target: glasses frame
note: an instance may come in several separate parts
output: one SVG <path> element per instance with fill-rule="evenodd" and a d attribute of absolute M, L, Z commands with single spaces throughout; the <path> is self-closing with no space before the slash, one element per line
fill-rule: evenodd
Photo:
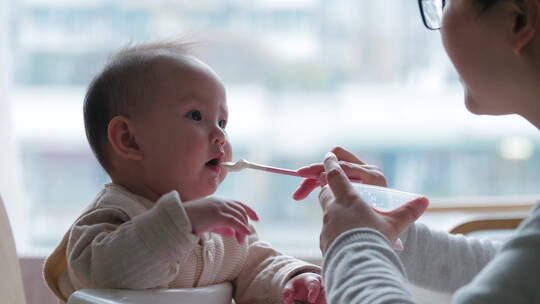
<path fill-rule="evenodd" d="M 429 26 L 426 18 L 425 15 L 422 3 L 425 0 L 418 0 L 418 4 L 420 11 L 423 23 L 427 29 L 435 31 L 440 29 L 440 26 L 435 28 Z M 442 8 L 444 11 L 445 3 L 446 5 L 446 0 L 441 0 L 442 2 Z"/>

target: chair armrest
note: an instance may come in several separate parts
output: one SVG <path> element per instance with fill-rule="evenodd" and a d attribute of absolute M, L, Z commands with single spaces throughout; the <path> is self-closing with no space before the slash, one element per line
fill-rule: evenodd
<path fill-rule="evenodd" d="M 448 233 L 455 234 L 468 234 L 472 232 L 491 230 L 512 230 L 518 227 L 520 223 L 524 220 L 524 217 L 514 216 L 485 216 L 477 218 L 468 220 L 459 224 L 451 229 Z"/>
<path fill-rule="evenodd" d="M 68 300 L 67 304 L 145 304 L 149 303 L 156 304 L 197 304 L 201 303 L 216 304 L 231 304 L 232 298 L 232 286 L 230 282 L 220 284 L 202 287 L 179 289 L 139 290 L 113 289 L 90 289 L 80 290 L 72 294 Z"/>

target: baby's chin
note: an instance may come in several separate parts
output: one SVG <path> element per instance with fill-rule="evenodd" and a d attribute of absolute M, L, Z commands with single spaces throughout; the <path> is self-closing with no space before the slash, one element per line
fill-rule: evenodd
<path fill-rule="evenodd" d="M 180 194 L 182 201 L 189 201 L 198 199 L 213 195 L 221 184 L 225 179 L 227 175 L 224 169 L 220 174 L 212 179 L 205 179 L 207 180 L 197 182 L 196 185 L 182 184 L 184 185 L 177 184 L 175 187 Z M 187 191 L 186 189 L 191 189 Z"/>
<path fill-rule="evenodd" d="M 228 173 L 227 170 L 223 169 L 220 173 L 218 177 L 218 186 L 224 181 L 227 176 Z"/>
<path fill-rule="evenodd" d="M 217 190 L 222 181 L 223 180 L 218 180 L 218 178 L 216 178 L 215 183 L 210 183 L 202 188 L 199 189 L 198 193 L 194 193 L 193 196 L 192 200 L 210 196 L 214 194 Z"/>

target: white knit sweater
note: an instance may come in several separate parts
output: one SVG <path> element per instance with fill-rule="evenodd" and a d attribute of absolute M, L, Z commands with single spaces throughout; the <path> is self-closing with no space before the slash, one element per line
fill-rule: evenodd
<path fill-rule="evenodd" d="M 86 288 L 115 288 L 138 289 L 167 288 L 185 288 L 210 285 L 229 281 L 234 284 L 234 297 L 237 303 L 282 303 L 282 288 L 291 277 L 302 272 L 321 272 L 318 267 L 279 253 L 268 244 L 259 240 L 256 234 L 251 235 L 243 244 L 238 244 L 235 238 L 225 238 L 213 233 L 207 233 L 199 237 L 193 234 L 190 221 L 185 212 L 177 192 L 170 192 L 154 203 L 116 184 L 108 184 L 97 196 L 88 208 L 75 222 L 60 245 L 47 260 L 44 273 L 49 286 L 59 298 L 65 301 L 74 290 Z"/>

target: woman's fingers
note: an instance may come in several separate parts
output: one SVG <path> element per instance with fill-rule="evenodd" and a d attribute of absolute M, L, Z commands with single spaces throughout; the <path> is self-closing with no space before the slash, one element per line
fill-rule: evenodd
<path fill-rule="evenodd" d="M 371 165 L 366 165 L 352 153 L 341 147 L 336 147 L 332 149 L 339 164 L 346 176 L 350 179 L 359 180 L 366 184 L 381 186 L 386 187 L 387 185 L 386 179 L 381 171 L 378 167 Z M 297 173 L 301 176 L 306 178 L 293 194 L 293 199 L 298 200 L 303 200 L 318 186 L 323 186 L 327 184 L 327 179 L 325 171 L 328 172 L 325 168 L 324 164 L 319 163 L 315 163 L 297 170 Z"/>
<path fill-rule="evenodd" d="M 338 161 L 341 167 L 345 173 L 350 179 L 361 180 L 363 183 L 373 185 L 385 187 L 387 186 L 386 179 L 378 167 L 369 165 L 360 165 L 344 161 Z M 307 178 L 298 188 L 293 195 L 293 199 L 298 200 L 304 200 L 313 190 L 319 186 L 324 186 L 327 182 L 324 170 L 324 164 L 314 164 L 307 167 L 302 168 L 298 170 L 299 174 Z"/>
<path fill-rule="evenodd" d="M 386 187 L 387 185 L 386 179 L 380 170 L 380 169 L 374 166 L 360 165 L 349 162 L 343 161 L 338 162 L 347 176 L 351 179 L 357 179 L 362 181 L 363 183 L 373 185 L 379 186 Z"/>
<path fill-rule="evenodd" d="M 303 167 L 297 170 L 297 173 L 301 176 L 306 178 L 317 179 L 319 175 L 323 172 L 324 172 L 324 168 L 323 164 L 319 163 L 315 163 L 305 167 Z"/>
<path fill-rule="evenodd" d="M 352 153 L 345 149 L 339 146 L 332 148 L 331 152 L 335 154 L 338 160 L 352 163 L 360 165 L 365 165 L 365 163 L 358 158 Z M 323 164 L 319 163 L 315 163 L 301 168 L 296 171 L 303 177 L 308 178 L 317 178 L 323 171 L 324 173 L 324 168 Z"/>
<path fill-rule="evenodd" d="M 342 167 L 350 178 L 360 178 L 360 175 L 372 172 L 374 174 L 378 175 L 382 175 L 382 171 L 378 167 L 373 165 L 357 164 L 356 163 L 343 160 L 338 161 Z M 312 179 L 317 179 L 324 171 L 324 165 L 321 163 L 317 163 L 298 169 L 297 172 L 301 177 Z M 355 171 L 361 170 L 365 173 L 359 173 Z"/>
<path fill-rule="evenodd" d="M 334 200 L 334 196 L 329 186 L 324 186 L 319 194 L 319 200 L 321 208 L 323 211 L 324 212 L 329 204 Z"/>
<path fill-rule="evenodd" d="M 363 165 L 364 165 L 364 162 L 363 162 L 352 153 L 349 151 L 343 148 L 344 147 L 337 146 L 332 149 L 331 152 L 335 154 L 338 159 L 341 160 L 358 164 Z"/>
<path fill-rule="evenodd" d="M 349 179 L 345 174 L 338 161 L 337 156 L 330 151 L 326 156 L 324 160 L 324 165 L 326 174 L 326 178 L 329 186 L 333 194 L 338 201 L 342 199 L 348 200 L 356 193 Z"/>
<path fill-rule="evenodd" d="M 429 204 L 429 200 L 425 197 L 421 197 L 407 203 L 399 208 L 389 212 L 381 213 L 387 215 L 391 219 L 392 223 L 396 230 L 400 232 L 407 228 L 421 216 L 427 208 Z"/>
<path fill-rule="evenodd" d="M 303 182 L 293 194 L 293 199 L 298 201 L 301 200 L 305 199 L 311 192 L 319 186 L 319 182 L 317 180 L 313 179 L 305 179 Z"/>

